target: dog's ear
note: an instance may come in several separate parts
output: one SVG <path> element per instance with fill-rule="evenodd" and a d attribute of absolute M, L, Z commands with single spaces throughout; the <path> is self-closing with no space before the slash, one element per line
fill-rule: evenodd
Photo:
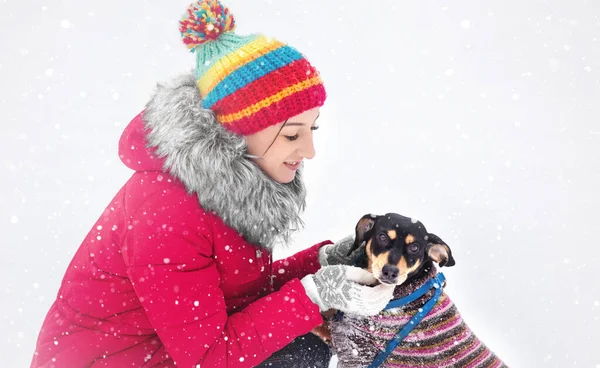
<path fill-rule="evenodd" d="M 373 229 L 375 223 L 377 219 L 377 216 L 370 214 L 366 214 L 359 220 L 356 226 L 355 233 L 355 240 L 353 245 L 347 254 L 349 255 L 355 250 L 359 248 L 362 243 L 371 236 Z"/>
<path fill-rule="evenodd" d="M 447 266 L 445 267 L 455 266 L 455 261 L 453 257 L 449 246 L 440 238 L 436 235 L 428 232 L 427 247 L 427 254 L 430 259 L 438 263 L 440 267 Z"/>

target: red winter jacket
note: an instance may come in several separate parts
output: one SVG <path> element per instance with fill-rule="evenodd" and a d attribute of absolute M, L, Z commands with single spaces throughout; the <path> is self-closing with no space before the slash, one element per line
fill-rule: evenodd
<path fill-rule="evenodd" d="M 155 158 L 153 150 L 147 149 L 141 114 L 133 120 L 126 130 L 120 142 L 121 159 L 135 172 L 105 209 L 84 240 L 67 269 L 56 300 L 50 308 L 40 332 L 31 367 L 175 367 L 246 367 L 256 365 L 297 337 L 306 333 L 323 322 L 318 307 L 307 297 L 299 278 L 319 270 L 318 249 L 325 241 L 284 260 L 273 262 L 271 252 L 247 242 L 214 213 L 203 210 L 195 193 L 190 194 L 174 176 L 162 171 L 163 160 Z"/>

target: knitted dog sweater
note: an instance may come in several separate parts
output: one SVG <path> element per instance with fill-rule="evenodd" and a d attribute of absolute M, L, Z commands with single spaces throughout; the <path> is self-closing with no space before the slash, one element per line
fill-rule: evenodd
<path fill-rule="evenodd" d="M 416 367 L 425 368 L 456 367 L 467 368 L 484 367 L 488 368 L 507 367 L 504 363 L 474 335 L 462 319 L 455 305 L 446 294 L 442 293 L 434 307 L 397 347 L 380 367 L 411 368 Z M 383 311 L 372 317 L 364 317 L 347 313 L 338 322 L 334 319 L 330 323 L 332 343 L 338 358 L 338 367 L 366 367 L 373 361 L 378 353 L 384 350 L 386 345 L 396 334 L 433 295 L 433 289 L 422 297 L 404 306 Z M 394 294 L 394 300 L 409 295 L 437 274 L 436 268 L 430 263 L 425 266 L 423 275 L 396 287 Z"/>

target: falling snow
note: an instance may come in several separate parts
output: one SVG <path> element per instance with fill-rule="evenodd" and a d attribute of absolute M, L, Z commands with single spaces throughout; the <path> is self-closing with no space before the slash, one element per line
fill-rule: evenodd
<path fill-rule="evenodd" d="M 242 32 L 264 29 L 276 34 L 283 23 L 293 26 L 279 35 L 307 54 L 324 76 L 329 97 L 321 110 L 322 129 L 315 133 L 316 158 L 306 162 L 307 210 L 301 215 L 306 225 L 285 248 L 277 248 L 272 255 L 277 260 L 325 239 L 335 240 L 354 232 L 356 220 L 367 213 L 397 212 L 423 220 L 428 230 L 444 239 L 456 254 L 457 266 L 444 268 L 450 288 L 476 309 L 473 318 L 487 310 L 495 314 L 479 323 L 477 333 L 514 366 L 600 367 L 597 355 L 591 354 L 600 338 L 600 302 L 594 265 L 599 262 L 594 247 L 600 180 L 600 106 L 597 102 L 600 79 L 599 19 L 596 2 L 546 2 L 541 6 L 523 6 L 523 2 L 486 3 L 478 12 L 460 2 L 428 4 L 377 3 L 372 17 L 365 16 L 364 3 L 306 0 L 300 6 L 263 0 L 243 9 L 230 5 Z M 0 104 L 3 116 L 3 174 L 0 201 L 3 217 L 1 314 L 5 322 L 3 347 L 0 351 L 5 366 L 28 366 L 40 326 L 57 294 L 65 270 L 81 271 L 81 265 L 69 263 L 90 229 L 89 240 L 98 243 L 131 235 L 138 228 L 131 223 L 105 221 L 104 208 L 132 174 L 118 155 L 120 134 L 145 104 L 159 81 L 186 71 L 195 58 L 177 39 L 181 4 L 171 3 L 142 7 L 110 1 L 92 5 L 66 0 L 57 5 L 9 1 L 0 2 L 0 10 L 5 32 L 0 59 Z M 161 253 L 134 283 L 149 284 L 155 272 L 191 272 L 198 264 L 170 253 Z M 291 266 L 274 269 L 252 250 L 229 271 L 241 283 L 248 277 L 245 267 L 283 278 L 294 275 Z M 189 323 L 200 323 L 207 304 L 196 294 L 188 299 L 166 299 L 169 308 L 191 314 Z M 97 283 L 110 283 L 112 269 L 103 269 L 108 258 L 123 256 L 117 245 L 111 252 L 95 249 L 84 252 L 98 267 Z M 227 260 L 240 255 L 229 234 L 221 238 L 213 265 L 227 268 Z M 173 235 L 182 224 L 155 219 L 150 211 L 145 219 L 163 235 Z M 563 344 L 546 336 L 584 336 L 575 344 Z M 155 170 L 146 179 L 167 184 L 171 176 Z M 180 298 L 190 285 L 165 286 Z M 107 295 L 90 300 L 94 307 L 109 306 Z M 118 282 L 106 294 L 122 295 Z M 330 22 L 320 22 L 320 14 L 333 15 Z M 298 308 L 304 299 L 287 297 Z M 238 360 L 248 365 L 253 352 Z M 530 346 L 517 352 L 509 346 Z M 531 340 L 547 341 L 533 347 Z M 280 336 L 265 332 L 266 339 Z M 60 340 L 49 345 L 65 346 Z"/>

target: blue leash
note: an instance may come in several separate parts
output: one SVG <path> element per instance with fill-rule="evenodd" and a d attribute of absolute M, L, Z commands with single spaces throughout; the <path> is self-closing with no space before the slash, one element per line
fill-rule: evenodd
<path fill-rule="evenodd" d="M 414 301 L 426 294 L 432 288 L 436 289 L 432 297 L 404 326 L 388 343 L 383 351 L 378 354 L 368 368 L 377 368 L 387 359 L 392 352 L 434 307 L 443 291 L 443 286 L 446 279 L 444 275 L 440 272 L 434 277 L 429 280 L 417 290 L 405 297 L 391 301 L 386 306 L 384 310 L 401 307 Z M 361 257 L 366 256 L 364 251 L 354 259 L 352 263 L 355 267 Z M 343 312 L 338 311 L 335 316 L 335 320 L 340 321 L 343 317 Z"/>
<path fill-rule="evenodd" d="M 433 296 L 404 326 L 387 344 L 384 351 L 380 352 L 368 367 L 373 368 L 379 367 L 389 356 L 392 352 L 434 307 L 443 291 L 443 284 L 445 280 L 445 276 L 441 273 L 438 273 L 435 277 L 429 280 L 422 286 L 414 292 L 405 297 L 392 301 L 384 308 L 385 310 L 400 307 L 416 300 L 428 292 L 432 288 L 436 289 Z"/>

